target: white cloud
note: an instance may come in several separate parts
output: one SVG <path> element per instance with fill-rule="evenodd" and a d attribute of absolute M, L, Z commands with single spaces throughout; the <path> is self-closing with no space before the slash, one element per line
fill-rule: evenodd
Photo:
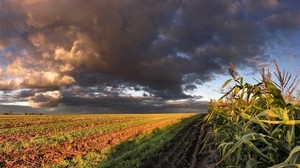
<path fill-rule="evenodd" d="M 54 87 L 67 85 L 71 84 L 75 82 L 75 79 L 72 77 L 67 75 L 63 75 L 59 73 L 52 71 L 48 71 L 44 72 L 34 72 L 30 74 L 27 74 L 24 78 L 24 80 L 22 84 L 25 87 L 33 88 L 38 87 Z"/>

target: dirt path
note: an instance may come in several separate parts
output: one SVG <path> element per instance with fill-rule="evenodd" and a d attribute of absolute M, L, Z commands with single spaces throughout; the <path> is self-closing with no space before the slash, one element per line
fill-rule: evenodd
<path fill-rule="evenodd" d="M 163 157 L 155 163 L 153 167 L 158 168 L 167 168 L 165 167 L 172 168 L 213 168 L 215 167 L 212 160 L 208 154 L 203 154 L 199 153 L 202 146 L 202 141 L 204 137 L 207 130 L 201 130 L 201 120 L 203 119 L 199 119 L 194 122 L 187 128 L 183 130 L 180 134 L 175 137 L 173 141 L 163 148 Z"/>

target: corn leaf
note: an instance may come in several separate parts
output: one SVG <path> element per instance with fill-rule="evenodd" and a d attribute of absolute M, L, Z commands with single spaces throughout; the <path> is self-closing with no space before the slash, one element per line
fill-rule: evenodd
<path fill-rule="evenodd" d="M 300 161 L 300 146 L 296 146 L 290 153 L 287 159 L 282 163 L 275 165 L 269 168 L 279 168 L 291 166 L 297 166 L 298 168 Z"/>
<path fill-rule="evenodd" d="M 232 80 L 233 79 L 228 79 L 222 86 L 221 88 L 225 88 Z"/>
<path fill-rule="evenodd" d="M 293 120 L 279 121 L 264 120 L 258 120 L 258 121 L 270 124 L 277 124 L 292 125 L 296 125 L 300 124 L 300 120 Z"/>
<path fill-rule="evenodd" d="M 276 100 L 281 103 L 281 105 L 285 106 L 286 104 L 280 90 L 271 82 L 267 81 L 265 81 L 266 86 L 269 92 L 273 95 Z"/>
<path fill-rule="evenodd" d="M 252 158 L 248 160 L 246 164 L 246 167 L 244 168 L 255 168 L 257 165 L 263 163 L 258 161 L 254 158 Z"/>

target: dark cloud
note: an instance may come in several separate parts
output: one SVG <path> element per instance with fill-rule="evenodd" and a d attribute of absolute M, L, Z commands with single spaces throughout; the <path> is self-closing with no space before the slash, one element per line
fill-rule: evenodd
<path fill-rule="evenodd" d="M 43 92 L 21 94 L 19 98 L 25 98 L 36 106 L 65 104 L 77 96 L 89 96 L 98 95 L 114 97 L 119 97 L 126 93 L 126 89 L 131 88 L 145 92 L 143 96 L 158 97 L 164 100 L 184 99 L 192 98 L 184 92 L 195 89 L 197 84 L 202 84 L 212 79 L 212 74 L 224 74 L 228 64 L 232 63 L 239 67 L 257 68 L 258 64 L 269 59 L 264 50 L 273 38 L 269 33 L 275 33 L 279 30 L 296 30 L 300 27 L 299 16 L 300 4 L 291 5 L 292 1 L 264 0 L 255 1 L 245 0 L 240 1 L 234 0 L 142 0 L 100 0 L 28 0 L 24 1 L 10 0 L 1 0 L 0 7 L 0 24 L 0 54 L 2 58 L 0 66 L 0 89 L 19 89 L 23 88 L 38 89 L 44 88 Z M 85 103 L 106 105 L 101 100 L 97 101 L 86 99 Z"/>
<path fill-rule="evenodd" d="M 300 18 L 299 20 L 300 14 L 300 10 L 296 11 L 294 11 L 282 14 L 275 14 L 269 17 L 267 20 L 271 26 L 275 27 L 279 30 L 288 30 L 292 29 L 292 30 L 296 28 L 300 28 Z"/>
<path fill-rule="evenodd" d="M 62 100 L 62 96 L 60 92 L 61 91 L 48 91 L 46 92 L 36 93 L 32 96 L 28 98 L 29 101 L 33 107 L 51 106 L 56 106 L 58 103 L 61 98 Z"/>
<path fill-rule="evenodd" d="M 24 90 L 20 91 L 17 95 L 16 93 L 15 98 L 20 99 L 22 99 L 30 97 L 35 95 L 35 90 Z"/>
<path fill-rule="evenodd" d="M 203 102 L 192 100 L 186 100 L 180 101 L 172 100 L 168 100 L 153 98 L 145 98 L 123 97 L 108 97 L 96 98 L 90 99 L 92 98 L 69 97 L 65 96 L 61 102 L 64 105 L 61 107 L 73 107 L 73 109 L 79 108 L 84 112 L 97 112 L 96 108 L 100 112 L 131 112 L 137 113 L 150 112 L 154 112 L 152 113 L 159 112 L 207 112 L 207 102 Z"/>

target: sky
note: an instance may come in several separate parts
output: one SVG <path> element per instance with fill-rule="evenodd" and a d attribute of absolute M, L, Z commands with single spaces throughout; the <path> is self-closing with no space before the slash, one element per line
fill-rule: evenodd
<path fill-rule="evenodd" d="M 259 78 L 258 73 L 261 66 L 272 66 L 272 60 L 277 60 L 280 67 L 285 68 L 291 72 L 298 72 L 300 59 L 300 1 L 289 0 L 153 0 L 11 0 L 0 0 L 0 112 L 12 111 L 17 112 L 74 113 L 131 112 L 162 112 L 203 111 L 209 99 L 217 99 L 221 96 L 220 87 L 225 80 L 229 78 L 227 68 L 230 63 L 235 65 L 240 75 L 244 75 L 246 80 L 253 82 L 253 78 Z"/>

